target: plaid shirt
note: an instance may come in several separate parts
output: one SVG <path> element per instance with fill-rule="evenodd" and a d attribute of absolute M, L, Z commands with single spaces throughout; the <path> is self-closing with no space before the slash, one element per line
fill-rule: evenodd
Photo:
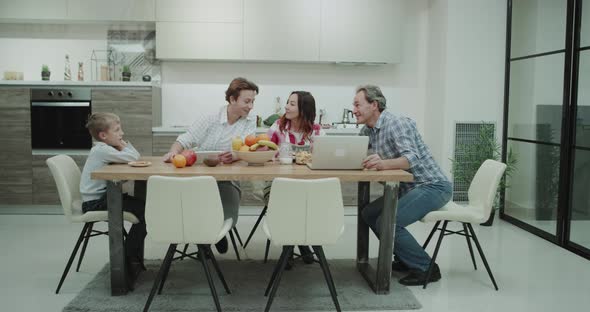
<path fill-rule="evenodd" d="M 358 135 L 369 136 L 369 148 L 383 159 L 392 159 L 404 156 L 408 160 L 410 167 L 407 171 L 413 174 L 414 178 L 414 182 L 404 182 L 400 183 L 399 197 L 402 196 L 419 184 L 440 181 L 449 181 L 440 168 L 434 160 L 429 149 L 425 144 L 422 139 L 413 120 L 407 117 L 396 116 L 387 111 L 383 111 L 374 127 L 370 128 L 365 125 Z"/>

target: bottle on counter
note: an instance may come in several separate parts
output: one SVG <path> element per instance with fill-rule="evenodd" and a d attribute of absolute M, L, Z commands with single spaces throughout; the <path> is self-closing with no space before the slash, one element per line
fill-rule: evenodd
<path fill-rule="evenodd" d="M 65 56 L 65 61 L 64 76 L 64 80 L 67 81 L 71 80 L 71 76 L 70 61 L 69 56 L 67 53 Z"/>
<path fill-rule="evenodd" d="M 83 62 L 78 62 L 78 81 L 84 81 L 84 75 L 83 66 Z"/>

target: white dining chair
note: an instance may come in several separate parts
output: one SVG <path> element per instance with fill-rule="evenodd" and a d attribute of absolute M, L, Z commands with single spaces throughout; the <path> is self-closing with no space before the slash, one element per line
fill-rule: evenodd
<path fill-rule="evenodd" d="M 210 247 L 224 237 L 230 231 L 233 222 L 232 218 L 224 219 L 223 209 L 218 186 L 215 179 L 209 176 L 195 177 L 174 177 L 152 176 L 148 178 L 147 186 L 146 211 L 145 216 L 149 235 L 156 242 L 168 243 L 169 247 L 143 310 L 148 311 L 157 289 L 161 293 L 175 253 L 178 244 L 196 244 L 198 249 L 198 259 L 202 264 L 217 310 L 221 311 L 219 300 L 206 260 L 210 259 L 227 293 L 231 293 Z"/>
<path fill-rule="evenodd" d="M 92 237 L 100 235 L 108 235 L 108 232 L 94 230 L 93 226 L 95 222 L 108 221 L 108 211 L 93 211 L 82 213 L 82 198 L 79 190 L 81 173 L 79 168 L 73 159 L 69 156 L 61 154 L 47 159 L 46 162 L 51 172 L 57 187 L 64 214 L 69 223 L 84 223 L 83 229 L 80 233 L 57 287 L 55 293 L 58 294 L 68 273 L 82 241 L 84 242 L 80 254 L 76 270 L 78 272 L 82 262 L 89 239 Z M 123 215 L 124 220 L 135 224 L 139 222 L 136 216 L 128 212 L 124 212 Z"/>
<path fill-rule="evenodd" d="M 494 202 L 499 184 L 506 168 L 506 164 L 488 158 L 480 167 L 476 173 L 470 185 L 468 192 L 468 205 L 460 205 L 452 201 L 448 203 L 440 209 L 429 213 L 423 217 L 422 222 L 436 222 L 427 239 L 423 245 L 424 250 L 425 249 L 436 231 L 440 229 L 440 234 L 429 267 L 423 288 L 426 288 L 431 275 L 440 246 L 444 236 L 454 234 L 465 236 L 474 267 L 477 271 L 477 267 L 471 243 L 471 238 L 474 241 L 480 256 L 490 278 L 497 291 L 498 287 L 477 237 L 473 229 L 472 224 L 478 224 L 484 222 L 488 219 L 493 208 Z M 457 231 L 453 231 L 447 230 L 448 223 L 453 221 L 462 223 L 463 230 Z M 443 222 L 442 228 L 438 228 L 441 222 Z"/>
<path fill-rule="evenodd" d="M 335 243 L 342 234 L 344 229 L 344 213 L 340 182 L 338 178 L 332 178 L 309 180 L 305 180 L 285 178 L 274 178 L 268 206 L 263 225 L 264 231 L 273 244 L 282 247 L 282 253 L 275 267 L 265 292 L 265 296 L 269 295 L 265 311 L 269 311 L 280 282 L 281 277 L 295 245 L 311 245 L 318 259 L 330 292 L 333 301 L 337 311 L 341 311 L 336 290 L 322 246 Z"/>

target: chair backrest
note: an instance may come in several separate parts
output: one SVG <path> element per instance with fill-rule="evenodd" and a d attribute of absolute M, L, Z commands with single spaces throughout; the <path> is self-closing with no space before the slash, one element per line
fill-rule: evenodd
<path fill-rule="evenodd" d="M 220 231 L 224 222 L 223 209 L 218 186 L 215 179 L 209 176 L 195 177 L 174 177 L 150 176 L 147 185 L 146 206 L 145 217 L 149 235 L 154 241 L 169 243 L 214 243 L 218 241 Z"/>
<path fill-rule="evenodd" d="M 338 178 L 331 178 L 311 180 L 306 180 L 283 178 L 275 178 L 273 182 L 266 217 L 266 222 L 272 237 L 273 242 L 284 245 L 319 245 L 335 243 L 341 234 L 344 220 L 343 206 L 340 182 Z"/>
<path fill-rule="evenodd" d="M 81 211 L 74 212 L 74 201 L 79 201 L 81 204 L 80 183 L 81 171 L 73 159 L 69 156 L 61 154 L 60 155 L 54 156 L 46 160 L 46 162 L 51 172 L 57 187 L 64 214 L 69 221 L 71 221 L 72 214 L 77 213 L 81 213 Z"/>
<path fill-rule="evenodd" d="M 481 207 L 484 216 L 489 216 L 494 204 L 494 201 L 500 181 L 506 168 L 506 164 L 490 159 L 484 161 L 476 173 L 470 185 L 468 192 L 469 206 Z"/>

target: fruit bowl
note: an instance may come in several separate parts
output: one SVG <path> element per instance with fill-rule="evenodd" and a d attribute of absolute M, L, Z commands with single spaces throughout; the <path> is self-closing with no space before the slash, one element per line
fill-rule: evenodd
<path fill-rule="evenodd" d="M 278 151 L 272 150 L 268 151 L 237 151 L 236 153 L 238 158 L 245 161 L 250 165 L 264 165 L 265 162 L 271 161 L 277 152 Z"/>

